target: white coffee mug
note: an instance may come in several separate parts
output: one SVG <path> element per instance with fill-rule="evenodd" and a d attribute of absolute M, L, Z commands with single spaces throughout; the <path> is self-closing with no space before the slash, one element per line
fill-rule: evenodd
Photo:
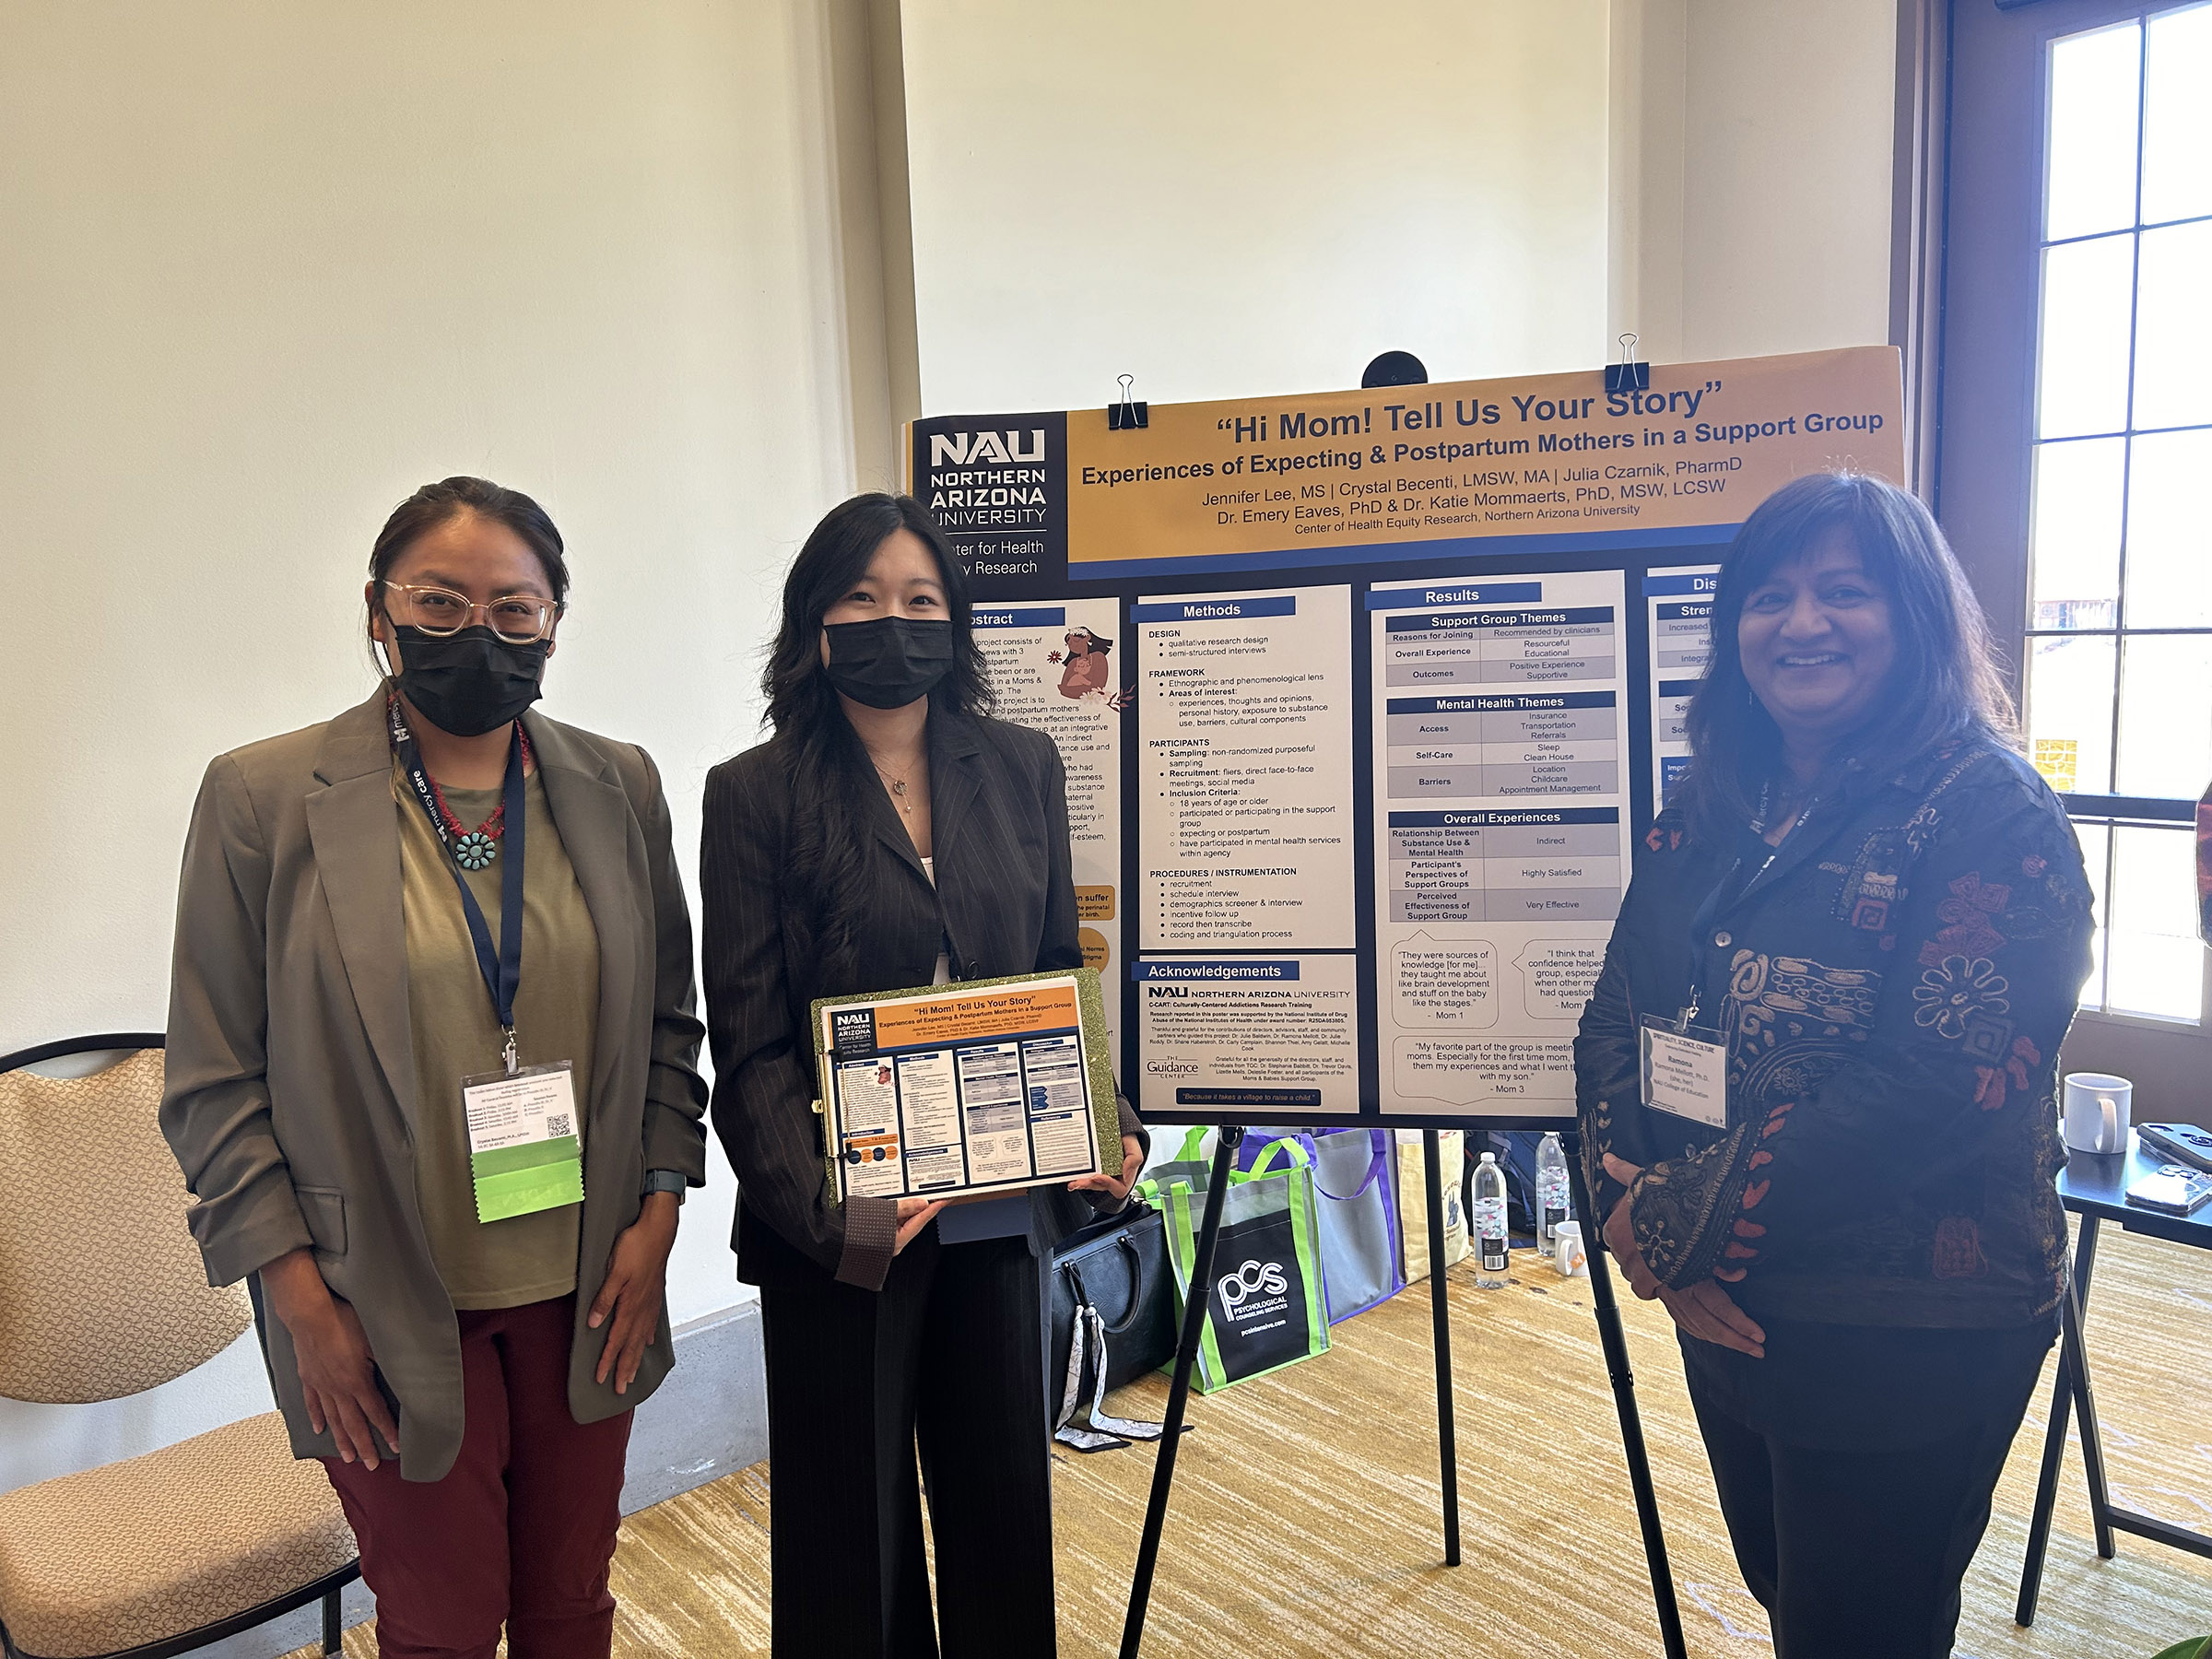
<path fill-rule="evenodd" d="M 1555 1234 L 1554 1265 L 1557 1271 L 1563 1276 L 1571 1277 L 1586 1269 L 1587 1260 L 1579 1220 L 1568 1218 L 1559 1222 Z"/>
<path fill-rule="evenodd" d="M 2109 1155 L 2125 1150 L 2131 1120 L 2133 1081 L 2117 1076 L 2085 1072 L 2068 1074 L 2065 1078 L 2063 1136 L 2069 1150 Z"/>

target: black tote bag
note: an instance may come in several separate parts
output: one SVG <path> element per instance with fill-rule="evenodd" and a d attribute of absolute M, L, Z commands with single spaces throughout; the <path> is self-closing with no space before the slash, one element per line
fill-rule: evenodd
<path fill-rule="evenodd" d="M 1086 1304 L 1098 1310 L 1107 1341 L 1106 1389 L 1112 1390 L 1172 1361 L 1176 1338 L 1172 1288 L 1161 1218 L 1157 1212 L 1140 1206 L 1068 1235 L 1053 1250 L 1051 1292 L 1051 1366 L 1047 1377 L 1056 1382 L 1066 1372 L 1077 1311 Z"/>

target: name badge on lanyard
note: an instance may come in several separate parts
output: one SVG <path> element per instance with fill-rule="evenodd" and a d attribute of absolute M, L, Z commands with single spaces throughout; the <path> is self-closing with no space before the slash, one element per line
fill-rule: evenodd
<path fill-rule="evenodd" d="M 524 901 L 525 806 L 524 774 L 525 741 L 517 722 L 503 782 L 503 838 L 506 843 L 501 876 L 502 927 L 496 953 L 481 907 L 453 861 L 457 845 L 439 794 L 393 696 L 386 704 L 392 747 L 448 858 L 480 972 L 501 1030 L 503 1070 L 464 1077 L 461 1088 L 478 1220 L 487 1223 L 582 1202 L 584 1192 L 571 1061 L 519 1066 L 513 1006 L 520 980 Z"/>
<path fill-rule="evenodd" d="M 1714 1128 L 1724 1129 L 1728 1124 L 1727 1092 L 1728 1051 L 1724 1035 L 1717 1030 L 1692 1025 L 1688 1015 L 1675 1021 L 1644 1015 L 1640 1034 L 1643 1100 L 1648 1107 Z"/>
<path fill-rule="evenodd" d="M 462 1088 L 478 1220 L 485 1223 L 579 1203 L 583 1199 L 581 1144 L 576 1128 L 571 1062 L 562 1061 L 463 1078 Z"/>

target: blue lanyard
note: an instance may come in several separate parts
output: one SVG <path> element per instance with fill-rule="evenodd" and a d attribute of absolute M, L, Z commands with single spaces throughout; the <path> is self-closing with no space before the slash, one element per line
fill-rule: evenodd
<path fill-rule="evenodd" d="M 417 797 L 447 855 L 447 869 L 458 890 L 476 958 L 503 1038 L 502 1058 L 510 1075 L 518 1067 L 513 1010 L 519 984 L 523 924 L 525 806 L 520 721 L 513 731 L 503 782 L 504 826 L 501 873 L 502 921 L 496 954 L 483 911 L 452 856 L 453 847 L 417 743 L 400 712 L 396 697 L 386 703 L 390 739 Z"/>

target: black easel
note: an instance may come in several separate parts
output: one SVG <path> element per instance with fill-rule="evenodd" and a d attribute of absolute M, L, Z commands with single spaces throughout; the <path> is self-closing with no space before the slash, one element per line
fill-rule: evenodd
<path fill-rule="evenodd" d="M 1423 1147 L 1434 1358 L 1437 1383 L 1444 1565 L 1455 1567 L 1461 1564 L 1454 1402 L 1451 1360 L 1439 1131 L 1423 1131 Z"/>
<path fill-rule="evenodd" d="M 1571 1177 L 1574 1212 L 1584 1218 L 1596 1321 L 1621 1428 L 1622 1441 L 1649 1566 L 1664 1651 L 1668 1659 L 1686 1659 L 1683 1632 L 1609 1265 L 1583 1178 L 1578 1134 L 1566 1130 L 1561 1135 Z M 1222 1125 L 1214 1157 L 1168 1402 L 1121 1646 L 1120 1659 L 1138 1657 L 1195 1356 L 1201 1340 L 1226 1189 L 1243 1129 Z M 1435 1343 L 1446 1566 L 1460 1563 L 1455 1435 L 1450 1355 L 1439 1145 L 1435 1129 L 1424 1131 L 1433 1338 Z"/>
<path fill-rule="evenodd" d="M 1594 1309 L 1620 1425 L 1622 1442 L 1641 1531 L 1664 1648 L 1668 1659 L 1686 1659 L 1684 1636 L 1634 1389 L 1634 1382 L 1599 1217 L 1585 1185 L 1579 1132 L 1562 1133 L 1575 1215 L 1582 1217 L 1593 1290 Z"/>
<path fill-rule="evenodd" d="M 1210 1299 L 1207 1293 L 1233 1159 L 1243 1135 L 1242 1127 L 1224 1125 L 1218 1128 L 1218 1142 L 1211 1166 L 1201 1228 L 1195 1242 L 1190 1281 L 1149 1499 L 1135 1571 L 1120 1653 L 1123 1659 L 1135 1659 L 1141 1641 L 1194 1366 Z"/>

